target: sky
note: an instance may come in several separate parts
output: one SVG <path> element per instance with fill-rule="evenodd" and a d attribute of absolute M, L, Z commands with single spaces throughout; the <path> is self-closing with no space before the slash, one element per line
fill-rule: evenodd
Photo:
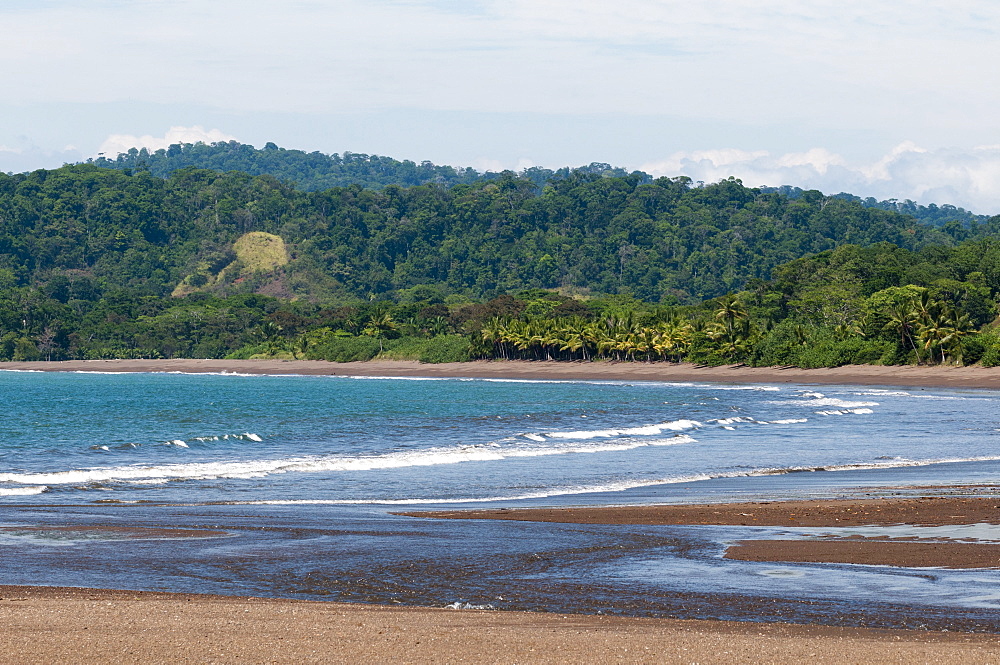
<path fill-rule="evenodd" d="M 329 153 L 347 151 L 484 169 L 575 166 L 597 162 L 708 182 L 735 175 L 748 185 L 792 185 L 824 191 L 956 205 L 984 214 L 1000 214 L 1000 3 L 987 0 L 755 0 L 529 0 L 211 0 L 88 0 L 8 0 L 0 5 L 0 128 L 0 171 L 18 172 L 141 147 L 158 148 L 177 142 L 232 140 Z"/>

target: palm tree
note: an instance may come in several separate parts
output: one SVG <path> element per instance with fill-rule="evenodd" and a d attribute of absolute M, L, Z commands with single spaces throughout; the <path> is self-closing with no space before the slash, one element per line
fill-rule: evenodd
<path fill-rule="evenodd" d="M 727 296 L 719 300 L 718 308 L 715 313 L 715 319 L 720 321 L 730 329 L 734 327 L 737 320 L 747 319 L 748 315 L 745 308 L 736 296 Z"/>
<path fill-rule="evenodd" d="M 380 352 L 384 351 L 383 340 L 390 337 L 397 330 L 397 326 L 391 315 L 387 313 L 373 315 L 362 331 L 363 334 L 379 339 Z"/>
<path fill-rule="evenodd" d="M 919 315 L 914 305 L 909 306 L 900 303 L 888 309 L 889 321 L 884 328 L 891 328 L 897 331 L 900 336 L 900 344 L 905 348 L 908 344 L 914 351 L 918 364 L 922 362 L 919 350 L 914 338 L 914 331 L 919 319 Z"/>
<path fill-rule="evenodd" d="M 975 328 L 970 319 L 969 315 L 952 308 L 947 308 L 945 315 L 947 318 L 949 329 L 949 334 L 942 339 L 942 345 L 947 348 L 951 355 L 953 360 L 961 362 L 964 350 L 963 338 L 969 334 L 974 332 Z"/>
<path fill-rule="evenodd" d="M 668 361 L 673 354 L 675 362 L 680 362 L 682 355 L 689 349 L 694 333 L 694 326 L 688 321 L 672 320 L 658 326 L 655 346 L 656 352 Z"/>
<path fill-rule="evenodd" d="M 933 359 L 936 348 L 941 350 L 941 363 L 946 361 L 944 343 L 952 337 L 953 332 L 949 325 L 949 319 L 943 314 L 933 314 L 920 324 L 919 335 L 923 343 L 923 347 Z"/>

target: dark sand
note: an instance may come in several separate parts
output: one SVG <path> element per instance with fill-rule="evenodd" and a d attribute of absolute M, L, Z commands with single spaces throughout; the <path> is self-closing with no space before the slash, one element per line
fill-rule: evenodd
<path fill-rule="evenodd" d="M 424 364 L 413 361 L 378 361 L 351 363 L 333 363 L 321 361 L 231 360 L 127 360 L 0 362 L 0 370 L 77 371 L 113 372 L 230 372 L 264 374 L 348 375 L 361 376 L 403 376 L 599 380 L 624 380 L 743 383 L 785 383 L 1000 389 L 1000 368 L 962 367 L 874 366 L 848 366 L 836 368 L 808 369 L 774 367 L 758 368 L 739 366 L 705 367 L 689 364 L 661 363 L 478 361 L 463 363 Z"/>
<path fill-rule="evenodd" d="M 1000 497 L 965 497 L 945 496 L 938 497 L 820 500 L 639 506 L 604 506 L 569 508 L 538 508 L 407 512 L 402 514 L 411 516 L 460 519 L 493 519 L 590 524 L 686 525 L 695 524 L 773 526 L 854 526 L 908 524 L 917 525 L 950 525 L 983 523 L 1000 524 Z"/>
<path fill-rule="evenodd" d="M 1000 497 L 948 497 L 788 501 L 754 503 L 519 509 L 416 512 L 401 513 L 409 516 L 454 519 L 491 519 L 590 524 L 653 525 L 734 525 L 832 527 L 882 526 L 904 524 L 928 526 L 985 523 L 1000 524 Z M 942 542 L 925 540 L 853 539 L 822 538 L 809 540 L 749 540 L 728 548 L 726 556 L 735 560 L 847 563 L 909 567 L 1000 568 L 1000 545 L 987 543 Z M 992 488 L 966 488 L 985 492 Z"/>
<path fill-rule="evenodd" d="M 678 620 L 372 606 L 286 600 L 60 588 L 0 587 L 0 652 L 5 663 L 657 663 L 931 663 L 958 662 L 970 665 L 1000 662 L 1000 637 L 991 635 L 790 625 Z"/>
<path fill-rule="evenodd" d="M 1000 568 L 1000 545 L 992 544 L 943 541 L 868 539 L 826 539 L 822 540 L 746 540 L 729 547 L 724 558 L 749 561 L 843 563 L 905 567 L 935 567 L 956 569 L 973 568 Z"/>

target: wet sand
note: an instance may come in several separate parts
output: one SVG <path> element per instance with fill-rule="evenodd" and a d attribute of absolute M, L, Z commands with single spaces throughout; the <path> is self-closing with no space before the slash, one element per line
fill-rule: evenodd
<path fill-rule="evenodd" d="M 661 363 L 482 361 L 460 363 L 424 364 L 413 361 L 378 361 L 347 363 L 333 363 L 322 361 L 234 360 L 177 359 L 173 360 L 125 360 L 0 362 L 0 370 L 125 372 L 227 372 L 261 374 L 347 375 L 358 376 L 403 376 L 528 379 L 680 381 L 738 383 L 785 383 L 1000 389 L 1000 368 L 899 366 L 848 366 L 836 368 L 808 369 L 777 367 L 756 368 L 741 366 L 706 367 L 690 364 Z"/>
<path fill-rule="evenodd" d="M 930 497 L 792 501 L 643 506 L 606 506 L 571 508 L 508 509 L 406 512 L 407 516 L 452 519 L 492 519 L 585 524 L 635 525 L 700 525 L 838 527 L 906 525 L 927 526 L 958 525 L 983 523 L 1000 524 L 1000 496 L 931 496 Z M 748 540 L 728 548 L 725 557 L 743 560 L 764 561 L 845 563 L 907 567 L 1000 568 L 1000 544 L 898 539 L 819 538 L 804 540 Z M 989 494 L 996 492 L 994 487 L 967 487 L 963 491 Z"/>
<path fill-rule="evenodd" d="M 945 541 L 917 541 L 878 539 L 826 539 L 822 540 L 745 540 L 729 547 L 724 558 L 748 561 L 826 563 L 841 563 L 906 567 L 928 567 L 958 569 L 985 568 L 1000 568 L 1000 545 Z"/>
<path fill-rule="evenodd" d="M 287 600 L 62 588 L 0 587 L 0 648 L 7 663 L 155 663 L 303 663 L 326 662 L 403 663 L 803 663 L 898 663 L 931 662 L 996 663 L 1000 658 L 1000 637 L 992 635 L 768 624 L 677 620 L 373 606 Z"/>
<path fill-rule="evenodd" d="M 1000 496 L 957 497 L 953 496 L 928 496 L 912 498 L 843 499 L 703 504 L 656 505 L 646 506 L 601 506 L 570 508 L 536 508 L 440 511 L 416 511 L 399 513 L 407 516 L 459 519 L 493 519 L 586 524 L 669 525 L 725 525 L 839 527 L 906 524 L 928 526 L 985 523 L 1000 524 Z M 988 494 L 994 487 L 971 488 Z"/>

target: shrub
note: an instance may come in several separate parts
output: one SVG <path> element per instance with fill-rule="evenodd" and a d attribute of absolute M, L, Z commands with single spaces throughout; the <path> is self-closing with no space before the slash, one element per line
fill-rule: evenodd
<path fill-rule="evenodd" d="M 442 335 L 429 339 L 424 351 L 419 357 L 419 361 L 425 363 L 464 362 L 470 360 L 471 346 L 469 339 L 456 335 Z"/>
<path fill-rule="evenodd" d="M 984 367 L 995 367 L 1000 366 L 1000 335 L 993 331 L 973 336 L 964 341 L 965 350 L 964 359 L 966 364 L 971 364 L 977 362 Z M 969 347 L 973 345 L 981 347 L 981 351 L 977 360 L 972 360 L 971 348 Z"/>
<path fill-rule="evenodd" d="M 335 362 L 351 362 L 372 360 L 380 351 L 380 345 L 378 340 L 369 336 L 345 337 L 329 336 L 320 343 L 310 349 L 306 356 L 310 359 L 317 359 Z"/>
<path fill-rule="evenodd" d="M 803 348 L 799 355 L 799 366 L 805 368 L 835 367 L 851 364 L 877 364 L 887 354 L 894 350 L 894 344 L 881 340 L 870 340 L 859 338 L 850 338 L 840 341 L 830 338 L 818 340 Z"/>
<path fill-rule="evenodd" d="M 226 355 L 224 359 L 248 360 L 253 356 L 267 353 L 268 343 L 261 343 L 257 344 L 246 345 Z"/>

